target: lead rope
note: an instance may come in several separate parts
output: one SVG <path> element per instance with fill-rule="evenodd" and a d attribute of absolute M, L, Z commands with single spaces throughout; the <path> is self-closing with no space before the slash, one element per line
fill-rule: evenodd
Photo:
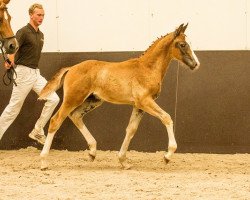
<path fill-rule="evenodd" d="M 8 86 L 13 82 L 16 87 L 17 85 L 15 81 L 16 77 L 17 79 L 17 74 L 14 68 L 14 66 L 12 66 L 8 69 L 7 69 L 3 76 L 3 81 L 4 85 Z M 8 62 L 8 64 L 11 64 L 11 62 L 7 56 L 4 52 L 3 49 L 2 45 L 1 48 L 0 47 L 2 54 L 3 58 L 5 62 Z M 7 81 L 6 79 L 7 77 Z"/>
<path fill-rule="evenodd" d="M 178 60 L 177 72 L 176 85 L 175 101 L 175 110 L 174 125 L 174 133 L 175 133 L 177 125 L 177 111 L 178 97 L 179 80 L 179 72 L 180 64 Z"/>

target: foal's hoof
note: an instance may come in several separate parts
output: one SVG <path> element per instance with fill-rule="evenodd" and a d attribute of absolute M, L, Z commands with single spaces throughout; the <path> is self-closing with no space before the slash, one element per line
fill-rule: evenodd
<path fill-rule="evenodd" d="M 41 167 L 40 170 L 42 171 L 46 171 L 50 168 L 46 167 Z"/>
<path fill-rule="evenodd" d="M 134 165 L 128 164 L 122 164 L 122 169 L 126 170 L 130 170 L 133 166 Z"/>
<path fill-rule="evenodd" d="M 164 156 L 164 160 L 167 165 L 170 161 L 170 159 L 169 159 Z"/>
<path fill-rule="evenodd" d="M 92 163 L 95 159 L 96 155 L 91 155 L 93 154 L 89 153 L 89 158 Z"/>
<path fill-rule="evenodd" d="M 170 159 L 168 155 L 164 155 L 164 160 L 167 165 L 170 161 Z"/>
<path fill-rule="evenodd" d="M 122 161 L 122 163 L 119 159 L 119 161 L 122 167 L 122 169 L 128 170 L 132 168 L 133 166 L 134 165 L 130 164 L 126 161 Z"/>
<path fill-rule="evenodd" d="M 48 164 L 45 160 L 41 160 L 41 168 L 40 166 L 41 171 L 45 171 L 48 170 Z"/>

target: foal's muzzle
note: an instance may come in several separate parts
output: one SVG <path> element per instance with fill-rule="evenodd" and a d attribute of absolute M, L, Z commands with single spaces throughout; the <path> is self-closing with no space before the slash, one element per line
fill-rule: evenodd
<path fill-rule="evenodd" d="M 192 70 L 196 69 L 199 65 L 195 60 L 188 56 L 184 56 L 183 62 Z"/>

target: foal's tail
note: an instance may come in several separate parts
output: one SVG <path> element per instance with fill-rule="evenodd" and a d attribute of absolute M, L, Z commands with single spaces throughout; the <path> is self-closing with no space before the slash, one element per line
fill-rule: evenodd
<path fill-rule="evenodd" d="M 63 85 L 63 81 L 65 76 L 68 71 L 69 71 L 70 67 L 66 67 L 61 69 L 53 76 L 51 80 L 50 79 L 42 90 L 39 95 L 39 100 L 45 100 L 46 98 L 47 97 L 53 92 L 57 90 Z"/>

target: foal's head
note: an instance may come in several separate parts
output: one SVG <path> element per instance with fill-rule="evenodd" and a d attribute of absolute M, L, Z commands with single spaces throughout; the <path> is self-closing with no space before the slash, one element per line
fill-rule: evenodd
<path fill-rule="evenodd" d="M 172 57 L 180 61 L 186 65 L 191 69 L 193 70 L 196 69 L 200 66 L 200 63 L 194 52 L 186 40 L 186 36 L 184 33 L 188 25 L 187 23 L 184 27 L 184 24 L 182 24 L 173 32 L 173 36 L 174 38 L 172 42 L 171 49 Z"/>
<path fill-rule="evenodd" d="M 17 40 L 16 40 L 10 24 L 11 17 L 8 12 L 6 5 L 11 1 L 9 0 L 0 0 L 0 41 L 2 44 L 2 45 L 6 51 L 6 53 L 13 54 L 17 50 L 18 46 Z"/>

